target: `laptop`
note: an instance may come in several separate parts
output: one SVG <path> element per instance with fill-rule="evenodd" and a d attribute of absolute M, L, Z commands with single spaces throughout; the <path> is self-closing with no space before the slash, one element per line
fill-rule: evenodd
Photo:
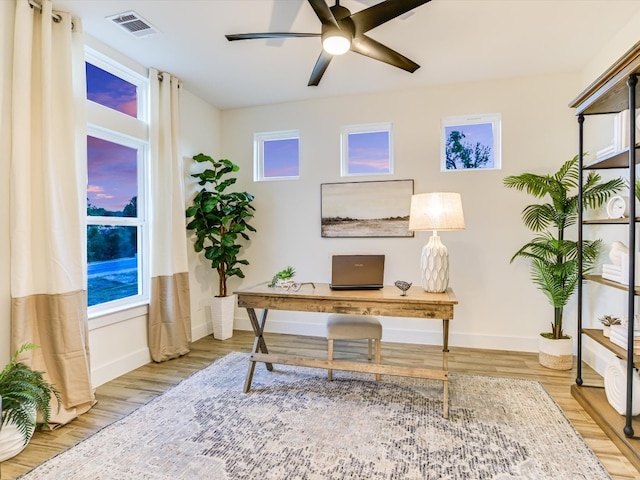
<path fill-rule="evenodd" d="M 331 256 L 331 279 L 330 288 L 334 290 L 363 290 L 380 289 L 383 287 L 384 275 L 384 267 L 385 255 L 359 254 L 340 254 Z"/>

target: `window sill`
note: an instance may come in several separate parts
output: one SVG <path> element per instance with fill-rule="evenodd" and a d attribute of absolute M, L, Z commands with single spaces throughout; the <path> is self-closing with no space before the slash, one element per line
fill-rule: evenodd
<path fill-rule="evenodd" d="M 110 311 L 103 311 L 94 315 L 89 317 L 88 327 L 89 331 L 106 327 L 118 323 L 130 320 L 134 318 L 147 315 L 149 310 L 148 303 L 136 305 L 122 309 Z"/>

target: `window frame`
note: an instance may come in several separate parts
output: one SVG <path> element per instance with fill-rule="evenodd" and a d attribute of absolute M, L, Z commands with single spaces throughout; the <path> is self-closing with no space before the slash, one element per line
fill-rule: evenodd
<path fill-rule="evenodd" d="M 281 131 L 261 132 L 254 133 L 254 181 L 258 182 L 265 181 L 298 180 L 300 177 L 300 135 L 299 130 L 285 130 Z M 280 176 L 265 176 L 264 167 L 264 145 L 266 141 L 289 140 L 296 139 L 298 142 L 297 161 L 298 167 L 298 175 Z"/>
<path fill-rule="evenodd" d="M 118 58 L 106 55 L 91 46 L 85 45 L 84 60 L 136 86 L 138 114 L 136 118 L 109 107 L 86 99 L 87 113 L 86 137 L 91 136 L 137 149 L 137 217 L 100 217 L 87 215 L 85 206 L 85 225 L 128 226 L 135 226 L 137 231 L 138 295 L 131 296 L 87 307 L 89 321 L 102 317 L 100 326 L 111 323 L 103 316 L 149 304 L 150 298 L 150 273 L 149 256 L 150 250 L 148 216 L 149 175 L 149 131 L 149 77 L 120 62 Z M 85 257 L 85 272 L 89 268 Z M 114 322 L 120 321 L 114 318 Z"/>
<path fill-rule="evenodd" d="M 501 113 L 487 113 L 489 114 L 461 115 L 443 117 L 441 120 L 441 132 L 440 149 L 441 163 L 440 168 L 441 172 L 485 171 L 502 170 L 502 118 Z M 491 151 L 493 158 L 493 167 L 452 168 L 447 168 L 447 156 L 446 151 L 448 138 L 447 129 L 458 127 L 462 128 L 469 125 L 473 126 L 484 125 L 491 125 L 492 136 Z"/>
<path fill-rule="evenodd" d="M 379 122 L 377 123 L 349 125 L 341 127 L 341 154 L 340 173 L 341 177 L 367 176 L 372 175 L 391 175 L 394 173 L 393 142 L 393 124 L 390 122 Z M 377 133 L 379 132 L 387 132 L 389 144 L 388 147 L 388 154 L 389 160 L 388 171 L 370 172 L 349 172 L 350 165 L 349 150 L 349 135 L 356 134 Z"/>

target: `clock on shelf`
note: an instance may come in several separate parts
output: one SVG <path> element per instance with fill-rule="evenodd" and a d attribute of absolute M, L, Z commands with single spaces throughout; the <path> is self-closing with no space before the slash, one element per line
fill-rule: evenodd
<path fill-rule="evenodd" d="M 613 195 L 609 200 L 606 207 L 607 214 L 610 219 L 616 219 L 625 217 L 627 213 L 627 208 L 626 199 L 619 195 Z"/>

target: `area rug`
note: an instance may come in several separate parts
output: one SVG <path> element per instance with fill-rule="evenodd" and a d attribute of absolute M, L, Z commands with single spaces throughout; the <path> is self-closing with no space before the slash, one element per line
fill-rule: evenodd
<path fill-rule="evenodd" d="M 539 382 L 523 380 L 454 374 L 450 375 L 450 419 L 442 417 L 442 381 L 383 376 L 382 382 L 375 382 L 372 375 L 333 371 L 335 380 L 327 383 L 325 370 L 275 365 L 273 373 L 258 364 L 250 394 L 241 393 L 248 365 L 248 354 L 230 353 L 139 409 L 20 477 L 24 480 L 53 479 L 214 479 L 278 479 L 295 480 L 358 479 L 388 480 L 431 479 L 534 480 L 611 479 L 607 472 Z"/>

